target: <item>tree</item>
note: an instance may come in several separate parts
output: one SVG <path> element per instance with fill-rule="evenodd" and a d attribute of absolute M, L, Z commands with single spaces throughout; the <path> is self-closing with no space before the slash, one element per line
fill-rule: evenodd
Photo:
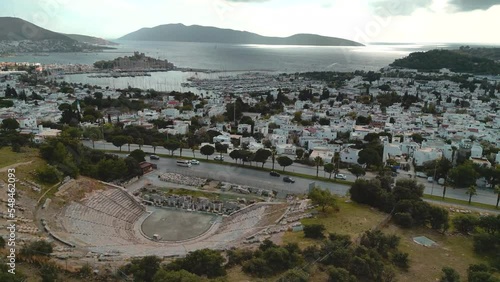
<path fill-rule="evenodd" d="M 409 266 L 409 262 L 408 253 L 404 253 L 398 251 L 393 254 L 391 259 L 394 264 L 398 267 L 404 270 L 408 270 Z"/>
<path fill-rule="evenodd" d="M 62 173 L 58 171 L 56 167 L 49 165 L 47 165 L 36 169 L 36 175 L 39 180 L 44 183 L 50 184 L 54 184 L 58 182 L 62 179 Z"/>
<path fill-rule="evenodd" d="M 465 235 L 467 235 L 475 230 L 476 227 L 478 223 L 478 218 L 475 216 L 468 214 L 460 214 L 453 218 L 453 224 L 456 230 Z"/>
<path fill-rule="evenodd" d="M 498 210 L 500 199 L 500 185 L 496 185 L 494 189 L 494 193 L 498 194 L 497 195 L 496 207 Z"/>
<path fill-rule="evenodd" d="M 145 156 L 146 156 L 145 152 L 139 149 L 136 149 L 131 152 L 129 156 L 130 157 L 134 158 L 137 162 L 141 162 L 145 161 Z"/>
<path fill-rule="evenodd" d="M 298 269 L 291 269 L 287 271 L 286 271 L 281 278 L 276 281 L 280 282 L 307 282 L 308 280 L 308 274 L 302 270 Z"/>
<path fill-rule="evenodd" d="M 174 152 L 174 151 L 180 148 L 180 142 L 174 139 L 170 139 L 166 141 L 164 145 L 163 145 L 165 149 L 169 150 L 171 154 L 172 157 Z"/>
<path fill-rule="evenodd" d="M 219 154 L 220 152 L 220 156 L 222 156 L 222 153 L 227 153 L 228 145 L 226 144 L 222 144 L 218 142 L 216 143 L 215 144 L 215 149 Z"/>
<path fill-rule="evenodd" d="M 192 145 L 191 148 L 193 154 L 193 158 L 195 158 L 195 151 L 198 150 L 199 150 L 199 146 L 197 145 Z"/>
<path fill-rule="evenodd" d="M 260 149 L 258 150 L 257 150 L 254 157 L 254 161 L 262 163 L 262 167 L 263 167 L 268 158 L 272 155 L 272 152 L 266 149 Z"/>
<path fill-rule="evenodd" d="M 328 163 L 324 165 L 324 171 L 327 173 L 329 173 L 329 179 L 331 179 L 332 172 L 334 171 L 335 167 L 333 163 Z"/>
<path fill-rule="evenodd" d="M 130 263 L 126 265 L 121 268 L 124 273 L 128 275 L 132 274 L 134 278 L 134 281 L 153 282 L 153 278 L 157 272 L 160 268 L 161 259 L 155 256 L 146 256 L 140 259 L 134 258 Z"/>
<path fill-rule="evenodd" d="M 336 199 L 333 194 L 330 193 L 330 191 L 321 189 L 317 187 L 315 187 L 308 193 L 308 197 L 313 203 L 313 204 L 321 206 L 323 212 L 325 211 L 326 207 L 336 207 L 337 203 L 336 204 Z"/>
<path fill-rule="evenodd" d="M 197 250 L 190 253 L 184 258 L 176 260 L 168 265 L 167 266 L 167 270 L 173 270 L 178 271 L 182 269 L 194 274 L 201 276 L 206 276 L 210 278 L 218 277 L 226 275 L 226 271 L 223 265 L 225 261 L 224 257 L 217 251 L 208 249 L 200 249 L 202 250 Z"/>
<path fill-rule="evenodd" d="M 139 138 L 136 139 L 136 143 L 138 144 L 140 150 L 141 148 L 142 150 L 142 146 L 144 145 L 144 139 L 139 137 Z"/>
<path fill-rule="evenodd" d="M 429 212 L 429 218 L 431 226 L 431 228 L 436 230 L 440 230 L 444 233 L 449 227 L 449 214 L 447 210 L 443 208 L 436 206 L 431 206 Z"/>
<path fill-rule="evenodd" d="M 271 154 L 272 162 L 272 170 L 274 170 L 276 157 L 276 148 L 273 146 L 271 149 L 272 156 Z"/>
<path fill-rule="evenodd" d="M 477 189 L 476 185 L 472 185 L 467 189 L 466 194 L 469 195 L 469 199 L 468 201 L 469 205 L 471 204 L 471 200 L 474 195 L 477 195 Z"/>
<path fill-rule="evenodd" d="M 365 169 L 358 165 L 353 165 L 349 170 L 352 174 L 356 176 L 356 178 L 357 180 L 359 176 L 365 175 Z"/>
<path fill-rule="evenodd" d="M 478 174 L 471 163 L 470 162 L 466 162 L 450 170 L 449 175 L 450 182 L 456 187 L 469 187 L 475 184 Z"/>
<path fill-rule="evenodd" d="M 12 118 L 2 119 L 2 129 L 5 130 L 10 130 L 12 131 L 18 129 L 20 125 L 19 124 L 16 119 Z"/>
<path fill-rule="evenodd" d="M 302 159 L 302 158 L 304 154 L 304 149 L 300 148 L 299 147 L 296 151 L 296 155 L 297 159 Z"/>
<path fill-rule="evenodd" d="M 305 238 L 319 239 L 324 237 L 324 236 L 323 232 L 326 230 L 324 225 L 322 224 L 305 224 L 303 228 Z"/>
<path fill-rule="evenodd" d="M 289 166 L 293 164 L 293 160 L 286 156 L 281 156 L 276 159 L 279 165 L 283 167 L 283 171 L 285 171 L 285 167 Z"/>
<path fill-rule="evenodd" d="M 156 148 L 161 145 L 159 142 L 152 142 L 151 144 L 152 148 L 153 146 L 154 154 L 156 153 Z"/>
<path fill-rule="evenodd" d="M 377 166 L 381 165 L 382 161 L 382 159 L 379 153 L 375 149 L 371 148 L 367 148 L 360 151 L 359 154 L 358 163 L 361 164 L 365 164 L 369 166 L 371 165 L 376 166 Z"/>
<path fill-rule="evenodd" d="M 242 158 L 241 150 L 232 150 L 229 155 L 231 158 L 237 162 L 238 162 L 238 160 Z"/>
<path fill-rule="evenodd" d="M 337 282 L 355 282 L 359 280 L 355 277 L 356 276 L 350 274 L 347 270 L 343 268 L 339 268 L 332 266 L 331 265 L 328 269 L 329 278 L 330 280 L 328 281 Z"/>
<path fill-rule="evenodd" d="M 112 144 L 117 147 L 119 147 L 121 153 L 121 147 L 127 143 L 128 141 L 128 140 L 127 136 L 122 135 L 118 135 L 112 139 Z"/>
<path fill-rule="evenodd" d="M 441 277 L 440 282 L 460 282 L 460 276 L 458 272 L 452 268 L 450 267 L 444 267 L 442 268 L 442 272 L 443 272 Z"/>
<path fill-rule="evenodd" d="M 323 159 L 319 156 L 317 156 L 314 160 L 315 165 L 316 163 L 316 177 L 318 177 L 319 171 L 319 166 L 323 165 Z"/>
<path fill-rule="evenodd" d="M 200 152 L 201 154 L 206 156 L 208 161 L 208 157 L 214 154 L 215 150 L 215 148 L 213 146 L 209 145 L 204 145 L 204 146 L 200 148 Z"/>
<path fill-rule="evenodd" d="M 152 281 L 155 282 L 163 282 L 167 281 L 172 282 L 194 282 L 203 281 L 201 277 L 197 275 L 191 273 L 183 269 L 182 269 L 178 271 L 169 271 L 160 268 L 155 274 Z"/>

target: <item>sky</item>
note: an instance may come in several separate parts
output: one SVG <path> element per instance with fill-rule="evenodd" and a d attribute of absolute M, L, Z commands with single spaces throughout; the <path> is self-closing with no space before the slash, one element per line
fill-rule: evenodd
<path fill-rule="evenodd" d="M 152 27 L 163 24 L 176 23 L 203 25 L 249 31 L 263 35 L 284 37 L 299 33 L 311 33 L 349 39 L 364 43 L 377 42 L 412 43 L 465 43 L 500 44 L 498 29 L 500 25 L 500 0 L 88 0 L 82 1 L 60 0 L 0 0 L 0 16 L 18 17 L 50 30 L 59 32 L 89 35 L 111 39 L 115 39 L 144 27 Z"/>

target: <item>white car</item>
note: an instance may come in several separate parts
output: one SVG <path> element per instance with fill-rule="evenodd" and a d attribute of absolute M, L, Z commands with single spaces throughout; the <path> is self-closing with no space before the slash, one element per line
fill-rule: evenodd
<path fill-rule="evenodd" d="M 194 159 L 190 161 L 192 165 L 199 165 L 200 163 L 198 160 Z"/>
<path fill-rule="evenodd" d="M 348 178 L 343 174 L 336 174 L 335 177 L 336 179 L 340 179 L 345 180 Z"/>
<path fill-rule="evenodd" d="M 224 156 L 220 155 L 218 155 L 214 157 L 214 160 L 224 161 Z"/>

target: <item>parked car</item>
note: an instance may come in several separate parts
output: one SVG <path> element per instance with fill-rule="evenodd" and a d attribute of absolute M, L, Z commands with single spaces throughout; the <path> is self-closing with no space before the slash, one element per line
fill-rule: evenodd
<path fill-rule="evenodd" d="M 199 165 L 200 163 L 198 160 L 194 159 L 190 161 L 192 165 Z"/>
<path fill-rule="evenodd" d="M 159 156 L 155 155 L 150 155 L 150 159 L 153 160 L 158 160 L 161 158 Z"/>
<path fill-rule="evenodd" d="M 271 171 L 270 174 L 270 176 L 279 177 L 280 177 L 280 174 L 274 171 Z"/>
<path fill-rule="evenodd" d="M 295 180 L 287 176 L 283 178 L 283 181 L 287 183 L 295 183 Z"/>
<path fill-rule="evenodd" d="M 348 178 L 343 174 L 336 174 L 335 177 L 335 179 L 340 179 L 345 180 Z"/>
<path fill-rule="evenodd" d="M 218 155 L 214 157 L 214 161 L 215 160 L 223 161 L 224 160 L 224 156 L 220 155 Z"/>

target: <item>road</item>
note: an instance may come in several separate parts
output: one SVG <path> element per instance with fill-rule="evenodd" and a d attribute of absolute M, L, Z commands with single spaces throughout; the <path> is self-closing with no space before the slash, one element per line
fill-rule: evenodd
<path fill-rule="evenodd" d="M 175 164 L 175 159 L 167 158 L 162 158 L 156 161 L 160 170 L 167 170 L 185 174 L 188 169 L 190 175 L 230 182 L 242 185 L 269 187 L 270 189 L 287 191 L 297 193 L 301 193 L 306 192 L 311 182 L 316 182 L 316 184 L 331 191 L 336 194 L 345 195 L 350 186 L 328 182 L 293 177 L 297 182 L 293 184 L 284 183 L 281 178 L 269 176 L 269 173 L 250 169 L 202 162 L 199 166 L 193 166 L 189 168 L 180 167 Z M 478 189 L 477 195 L 473 196 L 472 201 L 492 205 L 496 204 L 497 195 L 490 190 Z M 441 185 L 430 183 L 425 179 L 419 178 L 415 178 L 417 181 L 425 186 L 424 194 L 442 196 L 443 188 Z M 294 163 L 285 169 L 288 171 L 316 176 L 316 168 Z M 461 189 L 448 187 L 446 193 L 446 198 L 458 199 L 467 201 L 469 196 L 465 194 L 466 189 Z M 110 143 L 101 141 L 95 141 L 95 149 L 102 150 L 119 150 L 119 148 Z M 206 159 L 198 150 L 193 153 L 191 149 L 183 149 L 183 157 L 189 157 L 194 155 L 195 158 Z M 400 171 L 396 179 L 409 179 L 408 173 L 414 178 L 414 174 L 411 172 Z M 346 176 L 348 181 L 354 181 L 355 177 L 346 170 L 339 171 Z M 169 154 L 171 152 L 162 147 L 156 147 L 156 154 Z M 153 153 L 153 148 L 148 145 L 144 145 L 141 149 L 148 153 Z M 233 162 L 233 160 L 226 154 L 222 154 L 226 162 Z M 123 145 L 122 150 L 123 154 L 128 154 L 128 145 Z M 139 149 L 139 145 L 131 144 L 130 151 Z M 85 146 L 92 147 L 92 141 L 82 141 Z M 264 164 L 264 168 L 271 168 L 273 164 L 269 161 Z M 372 173 L 368 173 L 363 177 L 368 179 L 376 176 Z M 319 175 L 328 177 L 321 168 L 320 169 Z M 282 169 L 276 162 L 275 168 L 278 172 Z M 174 156 L 179 156 L 179 150 L 174 152 Z M 215 155 L 208 157 L 213 159 Z"/>

